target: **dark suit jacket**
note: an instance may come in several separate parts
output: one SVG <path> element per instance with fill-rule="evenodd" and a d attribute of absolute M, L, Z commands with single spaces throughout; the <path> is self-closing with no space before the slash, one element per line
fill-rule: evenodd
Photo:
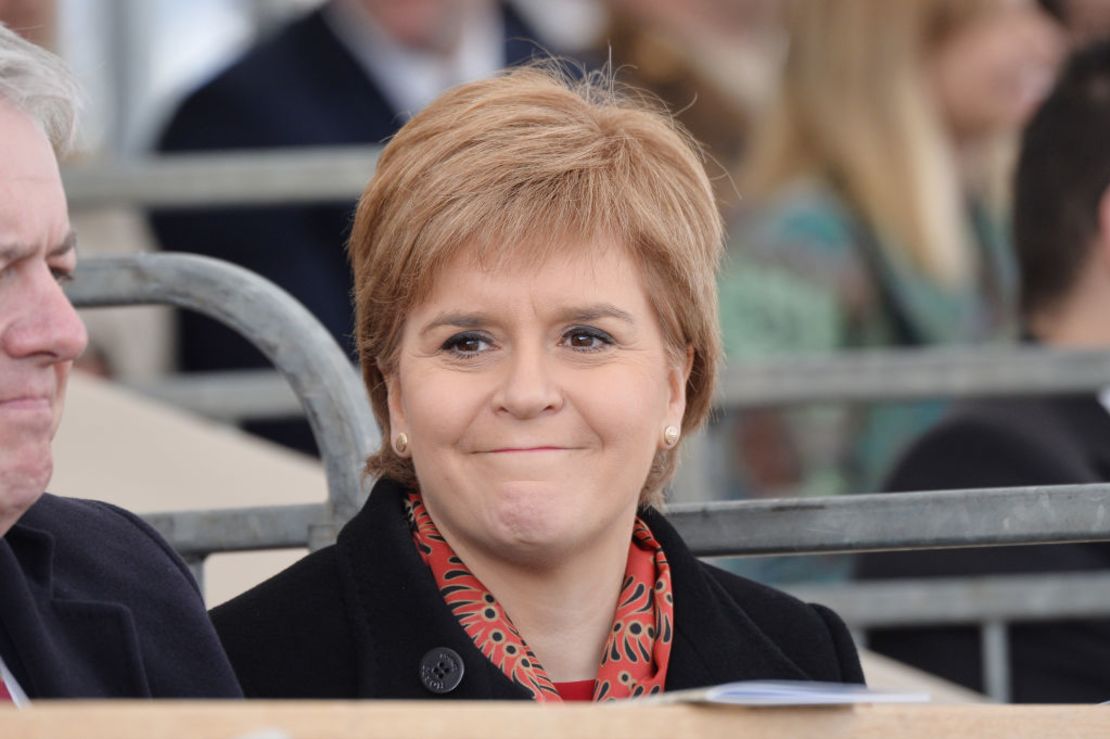
<path fill-rule="evenodd" d="M 404 123 L 375 83 L 335 35 L 319 8 L 284 28 L 185 99 L 163 133 L 157 147 L 163 153 L 384 143 Z M 198 253 L 231 261 L 262 275 L 286 289 L 323 323 L 339 344 L 353 353 L 352 279 L 344 247 L 355 202 L 347 201 L 328 204 L 166 210 L 153 214 L 152 225 L 162 249 Z M 178 363 L 184 371 L 207 371 L 269 366 L 260 353 L 238 334 L 192 311 L 178 314 Z M 516 65 L 530 58 L 537 47 L 526 39 L 533 36 L 512 11 L 505 10 L 505 59 Z M 308 452 L 315 449 L 307 424 L 268 424 L 257 424 L 252 430 Z"/>
<path fill-rule="evenodd" d="M 105 503 L 56 497 L 46 494 L 0 540 L 0 654 L 30 698 L 209 698 L 242 696 L 236 681 L 204 610 L 202 598 L 187 568 L 156 532 L 134 515 Z"/>
<path fill-rule="evenodd" d="M 957 405 L 950 414 L 907 452 L 885 487 L 893 491 L 1110 482 L 1110 414 L 1090 395 L 980 400 Z M 1013 625 L 1010 629 L 1013 700 L 1020 702 L 1090 702 L 1110 699 L 1110 620 Z M 864 578 L 965 576 L 1110 570 L 1110 543 L 1076 544 L 874 554 L 861 558 L 859 573 Z M 868 644 L 878 651 L 976 689 L 982 689 L 979 635 L 974 628 L 922 628 L 876 631 Z"/>
<path fill-rule="evenodd" d="M 512 682 L 479 652 L 443 601 L 432 576 L 416 551 L 402 506 L 403 488 L 392 481 L 379 481 L 363 510 L 341 531 L 337 545 L 315 552 L 275 577 L 211 612 L 213 620 L 248 696 L 272 698 L 438 698 L 424 688 L 418 674 L 423 655 L 436 647 L 448 647 L 461 655 L 465 672 L 459 687 L 442 697 L 458 699 L 527 699 L 530 695 Z M 644 518 L 663 547 L 671 566 L 675 606 L 675 635 L 665 689 L 673 690 L 751 678 L 770 678 L 862 682 L 863 676 L 854 646 L 840 618 L 821 606 L 806 605 L 787 595 L 698 562 L 661 515 L 649 511 Z"/>

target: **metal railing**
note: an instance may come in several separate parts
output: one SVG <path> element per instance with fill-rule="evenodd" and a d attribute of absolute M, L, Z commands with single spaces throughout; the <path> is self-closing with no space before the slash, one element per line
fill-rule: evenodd
<path fill-rule="evenodd" d="M 723 370 L 715 406 L 724 410 L 828 402 L 905 401 L 929 399 L 1096 392 L 1110 384 L 1110 351 L 1061 350 L 1044 347 L 992 347 L 981 349 L 931 349 L 852 352 L 836 355 L 747 362 Z M 280 374 L 269 369 L 170 376 L 131 384 L 132 389 L 215 419 L 233 422 L 302 415 L 303 409 Z"/>
<path fill-rule="evenodd" d="M 857 642 L 862 645 L 866 642 L 865 630 L 883 627 L 976 625 L 979 629 L 983 683 L 987 695 L 999 702 L 1008 702 L 1010 698 L 1009 623 L 1087 619 L 1106 619 L 1110 614 L 1110 574 L 1089 572 L 957 578 L 940 578 L 862 582 L 845 584 L 798 586 L 786 588 L 792 594 L 808 602 L 819 602 L 835 610 L 851 627 Z"/>
<path fill-rule="evenodd" d="M 68 292 L 77 307 L 156 303 L 200 311 L 237 329 L 273 361 L 305 408 L 323 455 L 329 495 L 321 504 L 156 514 L 146 517 L 203 575 L 203 559 L 213 552 L 323 545 L 334 540 L 338 528 L 357 511 L 367 491 L 361 472 L 366 453 L 378 443 L 366 395 L 356 373 L 341 350 L 306 310 L 274 285 L 238 267 L 193 255 L 161 254 L 84 260 Z M 1110 508 L 1110 484 L 731 502 L 674 506 L 668 515 L 698 555 L 881 551 L 890 549 L 1080 542 L 1110 539 L 1110 519 L 1090 513 Z M 768 363 L 752 370 L 750 387 L 746 368 L 730 370 L 723 395 L 737 405 L 757 404 L 766 398 L 751 388 L 759 388 L 780 403 L 825 400 L 932 397 L 949 394 L 1006 394 L 1032 389 L 1042 392 L 1071 392 L 1101 388 L 1110 376 L 1110 356 L 1096 353 L 1057 354 L 1043 350 L 994 351 L 990 359 L 954 353 L 873 354 L 810 362 Z M 1029 617 L 1028 610 L 995 604 L 984 627 L 985 669 L 992 696 L 1006 698 L 1006 621 Z M 863 593 L 896 605 L 902 584 L 876 582 L 821 591 L 817 596 L 841 608 L 853 629 L 879 623 L 842 604 Z M 912 624 L 921 611 L 889 605 L 885 612 L 890 623 Z M 921 581 L 912 586 L 934 598 L 955 592 L 939 581 Z M 962 615 L 981 621 L 973 609 Z"/>
<path fill-rule="evenodd" d="M 334 540 L 338 523 L 350 519 L 365 500 L 367 488 L 361 472 L 368 452 L 379 443 L 363 385 L 346 356 L 322 326 L 301 304 L 271 283 L 248 270 L 210 258 L 180 253 L 85 259 L 66 291 L 74 305 L 82 308 L 142 304 L 166 304 L 201 312 L 235 329 L 254 344 L 276 366 L 301 401 L 320 449 L 328 484 L 327 501 L 319 507 L 299 506 L 257 509 L 255 518 L 211 512 L 206 520 L 191 512 L 159 519 L 170 540 L 191 558 L 196 574 L 202 574 L 203 558 L 211 551 L 250 548 L 251 536 L 278 538 L 287 546 L 320 546 Z M 213 519 L 235 520 L 238 530 L 228 530 L 206 551 L 189 544 L 194 538 L 204 539 Z M 293 525 L 303 526 L 296 541 L 288 535 Z"/>
<path fill-rule="evenodd" d="M 176 208 L 229 205 L 273 205 L 290 203 L 353 202 L 360 194 L 372 175 L 380 148 L 368 146 L 310 147 L 180 154 L 73 165 L 63 168 L 62 175 L 70 207 L 76 210 L 109 206 Z"/>

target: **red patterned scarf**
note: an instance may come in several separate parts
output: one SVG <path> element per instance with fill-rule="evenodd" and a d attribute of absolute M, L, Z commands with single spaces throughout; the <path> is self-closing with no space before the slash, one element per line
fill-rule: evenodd
<path fill-rule="evenodd" d="M 673 603 L 670 569 L 661 547 L 642 520 L 636 517 L 625 574 L 612 627 L 596 675 L 593 700 L 597 702 L 661 693 L 664 687 L 673 636 Z M 414 492 L 407 496 L 405 503 L 414 542 L 421 557 L 431 570 L 443 598 L 478 649 L 511 680 L 527 689 L 536 701 L 562 701 L 559 692 L 498 601 L 453 551 L 430 518 L 419 494 Z"/>

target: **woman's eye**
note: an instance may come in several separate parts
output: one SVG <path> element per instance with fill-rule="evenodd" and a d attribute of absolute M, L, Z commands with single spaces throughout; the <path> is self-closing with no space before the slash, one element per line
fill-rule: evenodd
<path fill-rule="evenodd" d="M 487 350 L 490 346 L 488 339 L 481 335 L 465 333 L 453 336 L 444 343 L 442 349 L 459 356 L 472 356 Z"/>
<path fill-rule="evenodd" d="M 612 337 L 604 331 L 590 328 L 575 328 L 564 334 L 564 342 L 570 348 L 581 351 L 598 351 L 614 343 Z"/>

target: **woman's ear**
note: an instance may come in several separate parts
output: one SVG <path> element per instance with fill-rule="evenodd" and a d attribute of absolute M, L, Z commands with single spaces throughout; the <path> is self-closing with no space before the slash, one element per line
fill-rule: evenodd
<path fill-rule="evenodd" d="M 671 365 L 668 376 L 669 396 L 667 411 L 667 423 L 675 426 L 681 429 L 686 405 L 686 389 L 692 369 L 695 355 L 693 345 L 687 345 L 681 361 L 676 362 Z"/>
<path fill-rule="evenodd" d="M 387 404 L 389 415 L 390 432 L 393 436 L 406 431 L 402 391 L 399 375 L 395 369 L 387 373 L 383 369 L 382 373 L 387 392 Z"/>

